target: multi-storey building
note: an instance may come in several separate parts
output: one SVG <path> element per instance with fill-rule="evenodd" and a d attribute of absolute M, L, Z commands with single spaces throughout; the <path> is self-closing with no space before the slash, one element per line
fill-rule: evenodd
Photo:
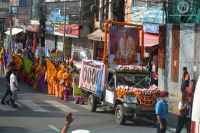
<path fill-rule="evenodd" d="M 79 51 L 84 49 L 90 52 L 91 52 L 91 49 L 90 40 L 88 40 L 87 36 L 90 32 L 93 27 L 93 14 L 90 9 L 91 5 L 95 2 L 86 0 L 69 0 L 71 1 L 65 0 L 56 1 L 54 0 L 46 0 L 45 3 L 47 12 L 46 17 L 47 18 L 46 25 L 46 36 L 45 43 L 47 48 L 50 49 L 56 49 L 59 51 L 63 51 L 63 50 L 67 52 L 67 57 L 69 58 L 74 55 L 75 56 Z M 66 43 L 63 43 L 64 39 L 64 24 L 65 26 L 65 37 Z M 66 3 L 66 10 L 64 10 L 64 6 Z M 66 14 L 66 18 L 65 20 L 65 16 Z"/>
<path fill-rule="evenodd" d="M 5 20 L 8 16 L 9 8 L 8 9 L 9 5 L 9 0 L 1 0 L 0 3 L 0 45 L 4 44 L 3 43 L 3 34 L 5 27 L 6 29 L 5 24 Z"/>

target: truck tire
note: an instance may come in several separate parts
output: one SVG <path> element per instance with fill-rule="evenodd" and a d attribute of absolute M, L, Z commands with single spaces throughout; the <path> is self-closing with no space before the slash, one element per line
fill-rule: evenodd
<path fill-rule="evenodd" d="M 115 110 L 115 120 L 117 124 L 121 125 L 125 124 L 126 120 L 126 116 L 124 114 L 122 104 L 118 104 Z"/>
<path fill-rule="evenodd" d="M 88 107 L 91 112 L 95 112 L 97 108 L 97 100 L 91 93 L 88 98 Z"/>

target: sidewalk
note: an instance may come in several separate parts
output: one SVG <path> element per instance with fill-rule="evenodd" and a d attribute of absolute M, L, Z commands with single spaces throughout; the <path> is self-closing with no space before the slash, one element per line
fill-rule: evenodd
<path fill-rule="evenodd" d="M 173 96 L 169 96 L 169 101 L 168 106 L 169 112 L 177 114 L 178 112 L 178 104 L 181 99 L 180 97 Z"/>
<path fill-rule="evenodd" d="M 169 102 L 168 107 L 169 111 L 168 122 L 167 121 L 168 125 L 168 129 L 167 127 L 168 131 L 169 131 L 173 133 L 175 133 L 175 131 L 178 119 L 177 121 L 178 106 L 178 104 L 181 98 L 180 97 L 170 96 L 169 97 Z M 187 132 L 185 128 L 186 127 L 184 127 L 181 133 L 185 133 Z"/>

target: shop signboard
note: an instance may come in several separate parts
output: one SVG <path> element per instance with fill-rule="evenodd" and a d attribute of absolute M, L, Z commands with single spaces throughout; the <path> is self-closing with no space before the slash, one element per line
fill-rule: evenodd
<path fill-rule="evenodd" d="M 159 33 L 159 29 L 158 29 L 160 24 L 164 24 L 165 22 L 165 14 L 163 10 L 162 11 L 160 7 L 132 7 L 131 23 L 138 24 L 143 24 L 143 28 L 145 29 L 145 32 L 154 33 Z"/>
<path fill-rule="evenodd" d="M 163 11 L 160 7 L 132 7 L 132 12 L 131 19 L 132 23 L 141 24 L 145 22 L 148 23 L 152 23 L 163 24 L 165 19 L 165 15 Z"/>
<path fill-rule="evenodd" d="M 48 21 L 47 20 L 45 28 L 46 32 L 46 34 L 54 34 L 54 26 Z"/>
<path fill-rule="evenodd" d="M 48 20 L 51 24 L 46 28 L 48 28 L 53 26 L 54 28 L 53 33 L 54 35 L 63 36 L 64 34 L 64 22 L 66 22 L 66 26 L 65 28 L 66 32 L 65 36 L 68 37 L 73 37 L 78 38 L 79 34 L 79 25 L 80 9 L 80 0 L 72 1 L 73 0 L 69 1 L 65 1 L 67 2 L 66 13 L 66 18 L 65 20 L 64 11 L 64 6 L 63 2 L 53 3 L 47 4 L 47 8 L 49 13 L 47 16 Z"/>
<path fill-rule="evenodd" d="M 65 28 L 66 32 L 65 36 L 67 37 L 71 37 L 78 38 L 79 34 L 79 25 L 75 24 L 70 24 L 72 25 L 69 24 L 65 26 L 67 27 Z M 54 27 L 54 35 L 63 36 L 64 34 L 64 25 L 58 25 Z"/>
<path fill-rule="evenodd" d="M 158 35 L 159 31 L 159 24 L 151 23 L 143 23 L 143 28 L 144 32 L 149 33 L 157 33 Z"/>

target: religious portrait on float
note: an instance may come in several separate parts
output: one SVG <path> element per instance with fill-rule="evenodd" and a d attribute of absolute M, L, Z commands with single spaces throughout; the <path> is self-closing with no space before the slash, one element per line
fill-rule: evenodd
<path fill-rule="evenodd" d="M 139 40 L 138 29 L 136 28 L 131 28 L 113 27 L 115 28 L 111 28 L 110 37 L 110 57 L 109 57 L 111 65 L 112 64 L 121 65 L 132 64 L 136 64 L 138 63 L 137 58 L 137 50 L 139 47 Z"/>

